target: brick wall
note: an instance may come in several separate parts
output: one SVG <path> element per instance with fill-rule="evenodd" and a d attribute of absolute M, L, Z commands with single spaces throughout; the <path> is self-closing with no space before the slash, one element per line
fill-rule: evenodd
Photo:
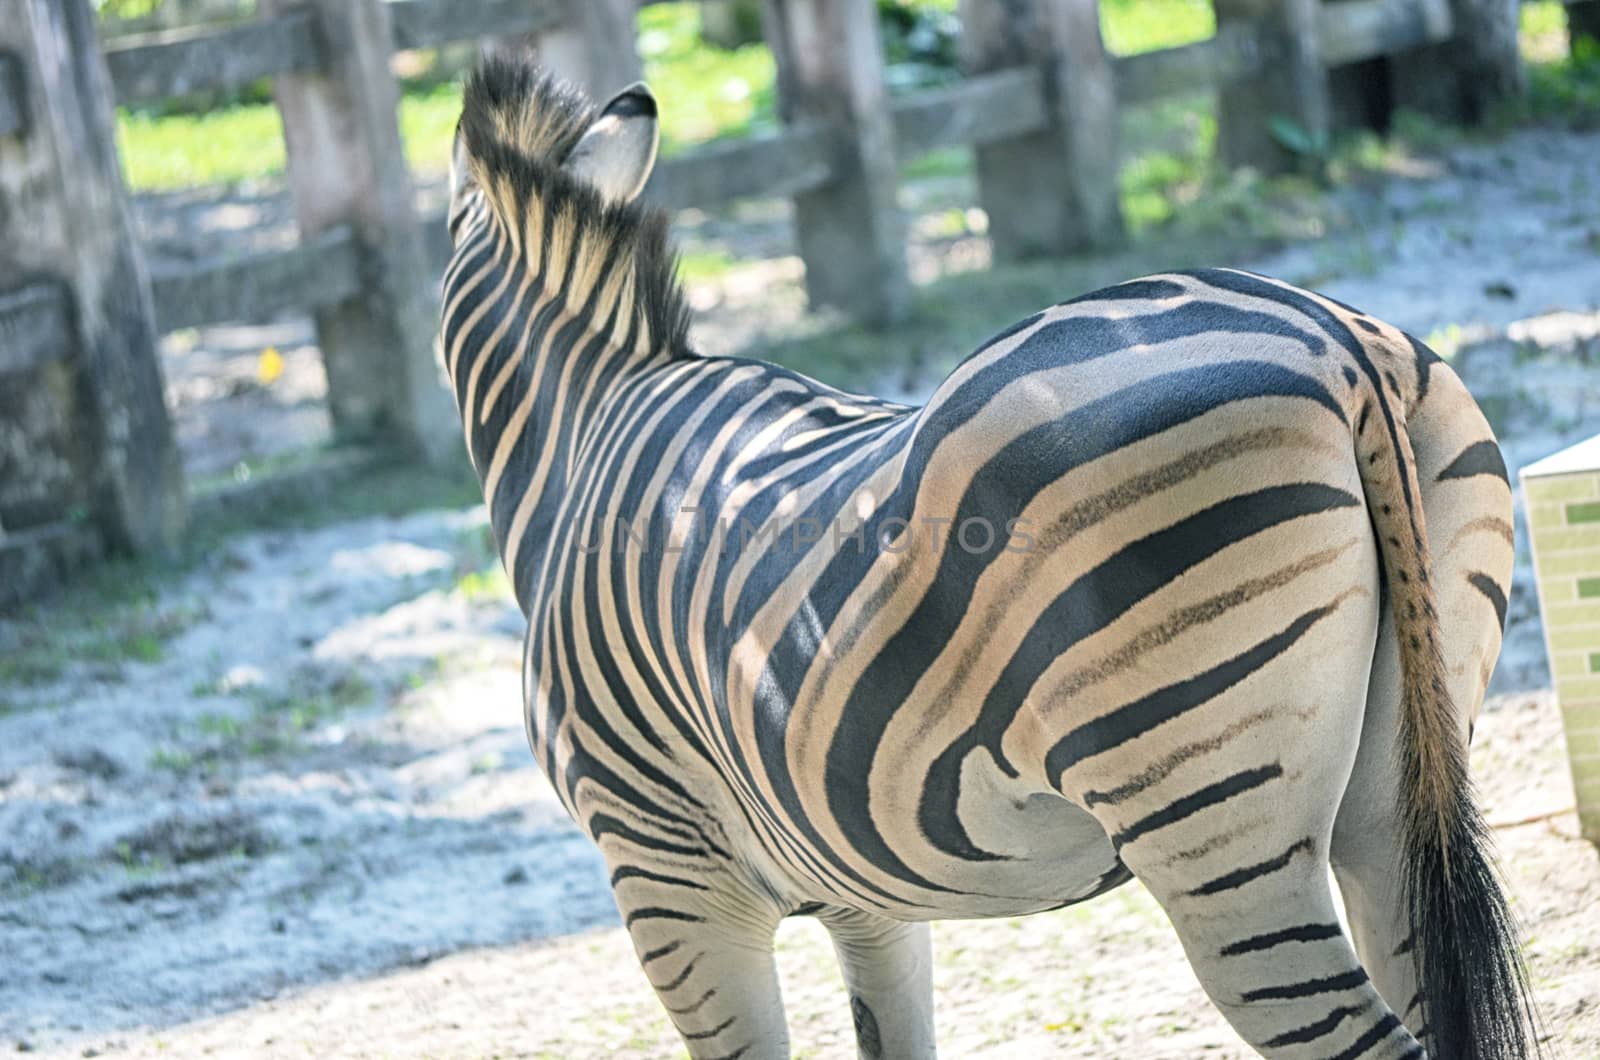
<path fill-rule="evenodd" d="M 1583 835 L 1600 844 L 1600 442 L 1599 438 L 1524 469 L 1522 476 L 1546 641 L 1562 714 Z"/>

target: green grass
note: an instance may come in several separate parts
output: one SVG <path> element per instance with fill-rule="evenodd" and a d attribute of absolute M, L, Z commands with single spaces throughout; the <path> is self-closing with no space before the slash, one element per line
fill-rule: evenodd
<path fill-rule="evenodd" d="M 1102 34 L 1107 50 L 1116 55 L 1129 55 L 1201 41 L 1215 35 L 1215 18 L 1210 0 L 1100 0 L 1099 10 Z"/>
<path fill-rule="evenodd" d="M 163 115 L 124 109 L 119 113 L 118 140 L 128 185 L 135 190 L 169 190 L 198 185 L 231 184 L 282 173 L 286 161 L 281 122 L 277 111 L 272 105 L 252 104 L 196 115 L 179 114 Z"/>
<path fill-rule="evenodd" d="M 1558 0 L 1539 0 L 1535 2 L 1523 3 L 1519 11 L 1519 31 L 1524 57 L 1534 61 L 1550 51 L 1553 43 L 1557 45 L 1566 32 L 1566 18 L 1563 4 Z"/>
<path fill-rule="evenodd" d="M 119 113 L 118 137 L 128 184 L 134 190 L 171 190 L 200 185 L 232 184 L 274 176 L 283 173 L 286 160 L 281 121 L 274 105 L 250 102 L 202 114 L 169 114 L 125 109 Z M 418 172 L 442 172 L 448 165 L 450 146 L 461 105 L 460 86 L 449 84 L 407 93 L 401 100 L 399 119 L 408 161 Z"/>

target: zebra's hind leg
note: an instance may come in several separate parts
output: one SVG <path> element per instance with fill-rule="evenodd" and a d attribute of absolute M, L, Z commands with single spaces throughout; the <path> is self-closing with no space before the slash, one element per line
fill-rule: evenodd
<path fill-rule="evenodd" d="M 1381 620 L 1359 751 L 1333 826 L 1330 856 L 1357 951 L 1381 993 L 1419 1039 L 1426 1035 L 1407 904 L 1403 895 L 1401 870 L 1405 860 L 1398 792 L 1401 779 L 1393 746 L 1399 727 L 1401 678 L 1392 612 L 1385 612 Z"/>
<path fill-rule="evenodd" d="M 817 914 L 831 934 L 849 994 L 859 1056 L 863 1060 L 931 1058 L 936 1055 L 933 1015 L 931 942 L 928 924 L 895 921 L 858 911 L 829 909 Z"/>
<path fill-rule="evenodd" d="M 769 899 L 743 887 L 727 887 L 729 876 L 714 872 L 704 882 L 676 879 L 665 873 L 622 866 L 613 873 L 613 890 L 643 970 L 694 1060 L 765 1060 L 789 1057 L 788 1035 L 773 950 L 773 937 L 781 915 Z"/>
<path fill-rule="evenodd" d="M 1379 991 L 1415 1037 L 1423 1040 L 1427 1033 L 1416 963 L 1412 951 L 1413 936 L 1401 887 L 1400 866 L 1402 862 L 1398 834 L 1394 833 L 1394 846 L 1389 846 L 1386 854 L 1378 854 L 1382 839 L 1374 833 L 1357 860 L 1335 861 L 1335 872 L 1356 949 Z"/>
<path fill-rule="evenodd" d="M 1381 997 L 1337 919 L 1324 853 L 1312 839 L 1295 842 L 1269 857 L 1195 875 L 1154 870 L 1144 858 L 1134 858 L 1146 871 L 1135 869 L 1167 912 L 1201 985 L 1235 1030 L 1262 1055 L 1275 1058 L 1339 1057 L 1348 1060 L 1421 1060 L 1423 1049 Z"/>
<path fill-rule="evenodd" d="M 1125 866 L 1142 881 L 1170 918 L 1197 978 L 1217 1007 L 1249 1045 L 1266 1057 L 1359 1060 L 1417 1060 L 1423 1050 L 1379 993 L 1339 920 L 1328 864 L 1335 820 L 1358 754 L 1377 620 L 1374 585 L 1364 584 L 1364 595 L 1345 595 L 1346 604 L 1328 613 L 1297 650 L 1254 671 L 1160 729 L 1086 759 L 1066 776 L 1065 790 L 1099 820 Z M 1325 588 L 1303 578 L 1294 588 L 1313 599 L 1338 588 L 1346 574 L 1330 569 Z M 1182 703 L 1177 690 L 1148 697 Z"/>

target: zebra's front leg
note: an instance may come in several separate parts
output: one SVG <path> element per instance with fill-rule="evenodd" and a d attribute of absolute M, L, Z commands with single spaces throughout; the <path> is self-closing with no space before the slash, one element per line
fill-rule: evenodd
<path fill-rule="evenodd" d="M 669 873 L 635 866 L 619 866 L 612 874 L 613 890 L 624 922 L 646 975 L 694 1060 L 763 1060 L 788 1058 L 789 1042 L 773 951 L 773 935 L 782 914 L 768 898 L 738 884 L 726 873 L 712 873 L 702 879 L 679 878 Z"/>
<path fill-rule="evenodd" d="M 931 942 L 928 924 L 895 921 L 858 911 L 830 909 L 818 914 L 831 935 L 849 994 L 859 1056 L 863 1060 L 930 1058 L 936 1055 L 933 1015 Z"/>

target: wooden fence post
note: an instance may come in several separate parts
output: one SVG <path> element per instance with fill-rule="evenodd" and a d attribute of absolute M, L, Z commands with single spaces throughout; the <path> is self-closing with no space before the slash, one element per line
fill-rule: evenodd
<path fill-rule="evenodd" d="M 549 69 L 582 86 L 599 102 L 603 102 L 625 87 L 642 79 L 642 65 L 636 50 L 636 14 L 639 0 L 566 0 L 567 19 L 563 28 L 538 34 L 536 46 L 541 63 Z"/>
<path fill-rule="evenodd" d="M 1096 0 L 961 0 L 963 66 L 973 74 L 1026 66 L 1042 66 L 1050 125 L 1039 131 L 976 149 L 981 201 L 989 217 L 989 229 L 997 259 L 1014 260 L 1116 246 L 1126 237 L 1118 193 L 1117 105 L 1112 62 L 1101 37 Z"/>
<path fill-rule="evenodd" d="M 882 326 L 903 318 L 909 307 L 905 236 L 897 204 L 898 166 L 875 0 L 766 0 L 767 37 L 777 62 L 780 113 L 787 124 L 824 126 L 834 132 L 830 183 L 795 196 L 795 224 L 811 302 L 834 306 L 871 325 Z"/>
<path fill-rule="evenodd" d="M 1455 30 L 1450 40 L 1404 53 L 1392 63 L 1397 105 L 1419 110 L 1445 121 L 1475 123 L 1485 120 L 1494 104 L 1520 95 L 1525 83 L 1519 48 L 1519 0 L 1448 0 Z"/>
<path fill-rule="evenodd" d="M 393 38 L 390 15 L 383 0 L 308 0 L 318 19 L 323 65 L 320 70 L 279 75 L 273 83 L 287 147 L 289 176 L 301 238 L 308 241 L 336 226 L 350 226 L 361 250 L 363 289 L 349 300 L 316 310 L 314 319 L 328 377 L 329 401 L 337 436 L 355 441 L 388 437 L 416 447 L 430 462 L 448 463 L 461 453 L 459 418 L 442 378 L 433 349 L 437 328 L 437 278 L 429 277 L 398 125 L 398 87 L 388 67 Z M 281 14 L 306 0 L 261 0 L 265 14 Z"/>
<path fill-rule="evenodd" d="M 166 408 L 148 276 L 133 234 L 114 132 L 112 93 L 87 0 L 0 0 L 0 51 L 11 54 L 11 73 L 0 92 L 24 97 L 12 103 L 21 120 L 0 142 L 0 244 L 6 256 L 0 274 L 6 286 L 30 285 L 10 301 L 21 313 L 0 321 L 0 342 L 9 348 L 2 364 L 29 346 L 66 366 L 50 399 L 66 410 L 53 416 L 71 431 L 78 494 L 110 544 L 135 551 L 162 551 L 177 544 L 184 521 L 184 481 Z"/>
<path fill-rule="evenodd" d="M 1229 24 L 1254 24 L 1262 57 L 1256 76 L 1232 84 L 1221 92 L 1219 106 L 1219 154 L 1228 166 L 1251 166 L 1265 173 L 1280 173 L 1305 166 L 1305 151 L 1319 152 L 1326 147 L 1330 120 L 1328 81 L 1318 40 L 1318 0 L 1213 0 L 1219 33 Z M 1297 152 L 1285 134 L 1303 137 L 1304 146 Z"/>

